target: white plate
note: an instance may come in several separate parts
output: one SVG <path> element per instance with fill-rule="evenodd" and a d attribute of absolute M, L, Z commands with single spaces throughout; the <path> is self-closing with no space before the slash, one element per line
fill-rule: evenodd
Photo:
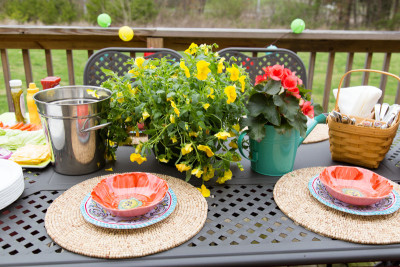
<path fill-rule="evenodd" d="M 0 192 L 9 187 L 13 185 L 15 181 L 22 178 L 23 179 L 22 167 L 20 166 L 16 163 L 12 161 L 3 159 L 0 159 L 0 172 L 1 176 L 0 183 Z"/>

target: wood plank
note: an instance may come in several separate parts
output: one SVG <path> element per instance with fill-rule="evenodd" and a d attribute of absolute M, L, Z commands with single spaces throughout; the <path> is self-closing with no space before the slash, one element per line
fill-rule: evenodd
<path fill-rule="evenodd" d="M 372 52 L 368 52 L 366 55 L 365 63 L 364 65 L 364 69 L 370 69 L 371 67 L 373 53 Z M 368 85 L 369 78 L 370 74 L 369 72 L 364 72 L 362 78 L 362 85 Z"/>
<path fill-rule="evenodd" d="M 381 75 L 381 79 L 379 88 L 382 90 L 382 95 L 380 99 L 379 100 L 380 103 L 383 103 L 386 87 L 388 76 L 386 75 Z M 383 71 L 388 72 L 389 70 L 390 63 L 391 59 L 391 53 L 386 53 L 385 56 L 382 69 Z"/>
<path fill-rule="evenodd" d="M 118 27 L 107 28 L 87 27 L 37 26 L 33 27 L 17 26 L 0 26 L 0 48 L 43 49 L 81 49 L 88 50 L 115 46 L 120 47 L 148 47 L 147 38 L 163 38 L 163 47 L 179 50 L 184 50 L 193 42 L 198 44 L 205 43 L 217 43 L 222 48 L 235 46 L 252 47 L 265 47 L 265 43 L 271 43 L 280 38 L 277 43 L 278 47 L 289 49 L 293 51 L 320 52 L 371 52 L 400 52 L 400 34 L 395 31 L 339 31 L 317 30 L 308 30 L 300 34 L 294 34 L 287 30 L 241 29 L 188 28 L 162 28 L 134 29 L 135 35 L 131 41 L 123 42 L 118 36 Z M 155 47 L 155 43 L 150 45 Z"/>
<path fill-rule="evenodd" d="M 94 54 L 94 50 L 88 50 L 88 58 L 89 58 Z"/>
<path fill-rule="evenodd" d="M 12 100 L 11 89 L 9 83 L 9 82 L 11 79 L 11 75 L 9 63 L 7 50 L 5 49 L 0 49 L 2 65 L 2 67 L 4 79 L 6 91 L 8 108 L 9 111 L 12 112 L 14 111 L 13 101 Z"/>
<path fill-rule="evenodd" d="M 346 73 L 351 70 L 353 65 L 354 59 L 354 52 L 350 52 L 347 57 L 345 73 Z M 345 78 L 343 85 L 343 87 L 348 87 L 350 86 L 351 74 L 350 72 Z"/>
<path fill-rule="evenodd" d="M 69 84 L 71 85 L 75 85 L 74 69 L 73 62 L 73 55 L 72 50 L 66 50 L 67 60 L 68 72 Z"/>
<path fill-rule="evenodd" d="M 47 70 L 47 75 L 50 76 L 54 76 L 54 72 L 53 68 L 52 59 L 51 50 L 47 49 L 45 49 L 46 66 Z"/>
<path fill-rule="evenodd" d="M 311 52 L 310 55 L 309 63 L 308 74 L 307 89 L 308 89 L 312 90 L 313 84 L 314 74 L 315 68 L 316 56 L 316 52 Z"/>
<path fill-rule="evenodd" d="M 25 49 L 23 49 L 22 52 L 24 67 L 26 82 L 26 87 L 29 87 L 29 83 L 33 82 L 32 66 L 31 63 L 29 50 Z"/>
<path fill-rule="evenodd" d="M 324 112 L 327 112 L 328 110 L 329 102 L 329 98 L 331 90 L 331 86 L 333 73 L 333 70 L 335 58 L 335 52 L 330 52 L 329 55 L 327 68 L 325 86 L 324 91 L 323 104 L 323 108 Z"/>
<path fill-rule="evenodd" d="M 400 82 L 398 82 L 397 91 L 395 99 L 395 103 L 398 104 L 400 104 Z M 400 74 L 399 75 L 400 77 Z"/>
<path fill-rule="evenodd" d="M 158 38 L 148 37 L 147 40 L 147 48 L 163 48 L 164 46 L 164 42 L 163 38 Z"/>

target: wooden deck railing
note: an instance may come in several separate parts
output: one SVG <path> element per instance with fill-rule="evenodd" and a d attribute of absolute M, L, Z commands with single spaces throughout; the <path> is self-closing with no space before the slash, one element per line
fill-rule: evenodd
<path fill-rule="evenodd" d="M 8 82 L 10 78 L 10 67 L 7 54 L 7 49 L 22 49 L 23 61 L 27 86 L 32 80 L 32 69 L 29 53 L 30 49 L 40 49 L 45 51 L 47 73 L 49 76 L 54 75 L 51 51 L 55 49 L 66 50 L 69 84 L 75 84 L 75 77 L 72 54 L 72 50 L 87 50 L 89 57 L 95 50 L 107 47 L 165 47 L 180 51 L 184 50 L 193 42 L 198 44 L 205 43 L 217 43 L 221 49 L 228 47 L 264 47 L 279 39 L 278 46 L 297 52 L 310 52 L 308 68 L 308 87 L 312 90 L 317 52 L 329 53 L 325 81 L 323 103 L 324 111 L 328 109 L 335 57 L 335 53 L 344 51 L 348 54 L 346 66 L 346 71 L 352 69 L 355 52 L 367 53 L 364 68 L 370 69 L 373 53 L 381 52 L 385 53 L 382 71 L 388 71 L 390 66 L 392 53 L 400 53 L 400 32 L 344 31 L 306 30 L 301 34 L 295 34 L 287 30 L 235 29 L 181 28 L 158 28 L 134 29 L 135 35 L 132 41 L 128 42 L 121 41 L 118 36 L 118 28 L 80 27 L 60 27 L 48 26 L 36 27 L 14 26 L 0 26 L 0 48 L 2 67 L 8 99 L 9 111 L 13 110 Z M 388 76 L 382 75 L 380 86 L 384 94 Z M 396 98 L 394 102 L 400 104 L 400 82 L 397 87 Z M 363 85 L 368 83 L 369 76 L 367 72 L 363 76 Z M 347 87 L 350 83 L 350 77 L 347 77 L 343 85 Z M 392 64 L 399 64 L 397 61 Z"/>

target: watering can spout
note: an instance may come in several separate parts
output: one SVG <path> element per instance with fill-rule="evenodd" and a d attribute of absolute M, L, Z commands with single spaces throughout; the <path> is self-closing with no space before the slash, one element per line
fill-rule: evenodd
<path fill-rule="evenodd" d="M 325 113 L 323 113 L 314 118 L 314 119 L 311 124 L 307 127 L 306 136 L 304 137 L 300 137 L 299 141 L 298 146 L 300 146 L 304 140 L 311 132 L 315 127 L 317 124 L 322 123 L 326 123 L 327 114 Z"/>

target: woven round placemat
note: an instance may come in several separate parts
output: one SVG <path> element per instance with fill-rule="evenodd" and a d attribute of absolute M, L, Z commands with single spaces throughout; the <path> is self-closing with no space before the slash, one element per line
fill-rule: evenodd
<path fill-rule="evenodd" d="M 365 216 L 355 215 L 339 211 L 324 205 L 312 196 L 308 188 L 308 183 L 311 178 L 322 171 L 325 167 L 315 167 L 310 168 L 300 169 L 289 173 L 281 177 L 276 184 L 273 191 L 274 199 L 281 211 L 294 221 L 307 229 L 327 237 L 358 243 L 367 244 L 385 244 L 400 243 L 400 211 L 387 215 Z M 400 193 L 400 187 L 397 183 L 392 183 L 396 191 Z"/>
<path fill-rule="evenodd" d="M 311 132 L 306 138 L 303 142 L 303 144 L 314 143 L 323 141 L 329 139 L 329 129 L 327 124 L 317 124 L 313 130 Z"/>
<path fill-rule="evenodd" d="M 84 198 L 100 180 L 110 175 L 108 175 L 87 180 L 72 187 L 61 195 L 51 204 L 46 213 L 45 220 L 45 225 L 48 235 L 59 245 L 69 251 L 88 256 L 103 258 L 124 258 L 139 257 L 167 250 L 176 247 L 190 239 L 198 233 L 204 225 L 207 215 L 208 206 L 206 201 L 197 188 L 179 179 L 161 174 L 155 174 L 168 182 L 169 187 L 173 190 L 177 197 L 177 206 L 171 215 L 162 221 L 145 228 L 124 230 L 103 228 L 93 225 L 84 220 L 79 208 Z"/>

